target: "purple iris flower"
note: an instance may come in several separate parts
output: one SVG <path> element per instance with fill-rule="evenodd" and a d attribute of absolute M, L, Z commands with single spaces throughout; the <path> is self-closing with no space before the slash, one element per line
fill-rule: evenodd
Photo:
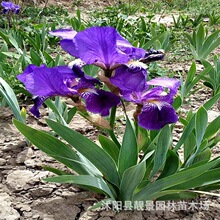
<path fill-rule="evenodd" d="M 13 3 L 9 1 L 10 2 L 3 1 L 2 0 L 1 5 L 4 9 L 3 8 L 3 13 L 5 14 L 11 11 L 12 11 L 16 14 L 18 14 L 20 10 L 20 6 Z"/>
<path fill-rule="evenodd" d="M 63 38 L 60 42 L 61 47 L 66 51 L 73 56 L 82 60 L 87 64 L 91 64 L 96 65 L 100 67 L 105 70 L 112 70 L 121 65 L 126 63 L 132 59 L 139 59 L 145 56 L 145 50 L 141 48 L 134 47 L 126 40 L 112 27 L 91 27 L 77 33 L 73 30 L 69 29 L 58 30 L 50 32 L 50 34 Z"/>
<path fill-rule="evenodd" d="M 175 123 L 178 119 L 177 115 L 174 108 L 172 106 L 173 101 L 173 97 L 176 93 L 178 88 L 180 85 L 180 81 L 175 79 L 163 78 L 158 78 L 150 80 L 146 84 L 146 90 L 139 92 L 127 92 L 125 91 L 123 95 L 126 100 L 134 102 L 142 109 L 138 114 L 138 124 L 142 127 L 146 129 L 153 130 L 158 130 L 162 128 L 165 124 Z M 157 87 L 150 88 L 153 85 Z"/>
<path fill-rule="evenodd" d="M 50 97 L 57 96 L 62 96 L 71 98 L 75 101 L 81 100 L 79 99 L 84 97 L 86 104 L 86 108 L 93 113 L 99 113 L 103 116 L 108 116 L 110 108 L 120 103 L 120 99 L 117 95 L 97 89 L 96 86 L 101 83 L 97 79 L 87 76 L 85 76 L 83 71 L 79 67 L 74 65 L 71 70 L 68 66 L 46 67 L 44 64 L 39 67 L 32 64 L 25 69 L 23 73 L 16 77 L 22 82 L 23 82 L 26 88 L 29 92 L 35 96 L 34 102 L 34 106 L 30 110 L 36 117 L 40 117 L 39 109 L 45 100 Z M 92 102 L 89 97 L 93 97 Z M 106 101 L 110 99 L 110 102 Z"/>

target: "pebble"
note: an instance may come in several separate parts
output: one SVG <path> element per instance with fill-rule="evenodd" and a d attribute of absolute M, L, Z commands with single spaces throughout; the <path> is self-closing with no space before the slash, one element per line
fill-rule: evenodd
<path fill-rule="evenodd" d="M 32 196 L 35 197 L 40 197 L 47 196 L 51 194 L 53 190 L 53 188 L 45 187 L 40 187 L 38 188 L 30 189 L 29 191 Z"/>
<path fill-rule="evenodd" d="M 11 201 L 10 196 L 6 193 L 0 193 L 0 219 L 3 220 L 18 220 L 20 219 L 20 215 L 17 211 L 17 210 L 11 207 Z"/>
<path fill-rule="evenodd" d="M 32 219 L 29 217 L 32 217 L 32 213 L 31 212 L 27 212 L 25 211 L 24 210 L 23 215 L 26 219 Z"/>
<path fill-rule="evenodd" d="M 30 168 L 34 168 L 38 165 L 40 165 L 36 163 L 38 162 L 32 159 L 28 159 L 24 161 L 24 163 L 26 166 L 26 167 Z"/>
<path fill-rule="evenodd" d="M 16 203 L 15 206 L 16 209 L 18 209 L 23 212 L 23 211 L 28 212 L 32 211 L 31 210 L 31 207 L 29 205 L 21 203 Z"/>
<path fill-rule="evenodd" d="M 6 164 L 6 160 L 2 158 L 0 158 L 0 166 L 2 166 Z"/>
<path fill-rule="evenodd" d="M 28 170 L 15 170 L 8 174 L 7 179 L 6 177 L 6 182 L 7 186 L 13 190 L 17 191 L 21 191 L 34 176 L 34 175 L 35 174 Z"/>
<path fill-rule="evenodd" d="M 3 152 L 15 151 L 19 149 L 21 147 L 19 145 L 9 144 L 5 144 L 3 148 L 2 149 Z M 11 139 L 10 143 L 12 141 Z"/>
<path fill-rule="evenodd" d="M 80 220 L 89 220 L 87 219 L 92 220 L 96 220 L 98 216 L 98 213 L 90 211 L 86 211 L 82 213 L 81 212 Z"/>
<path fill-rule="evenodd" d="M 40 215 L 38 214 L 34 214 L 32 217 L 32 219 L 37 219 L 35 220 L 40 219 Z"/>
<path fill-rule="evenodd" d="M 16 163 L 21 164 L 23 164 L 27 158 L 31 158 L 33 154 L 33 150 L 30 148 L 26 148 L 26 149 L 19 153 L 16 160 Z"/>

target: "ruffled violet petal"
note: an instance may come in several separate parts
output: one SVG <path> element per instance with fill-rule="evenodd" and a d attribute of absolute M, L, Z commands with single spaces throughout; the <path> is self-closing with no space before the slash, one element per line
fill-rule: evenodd
<path fill-rule="evenodd" d="M 20 6 L 15 4 L 14 3 L 9 1 L 9 2 L 2 1 L 1 4 L 1 5 L 4 9 L 3 8 L 3 13 L 8 13 L 6 12 L 12 11 L 16 14 L 18 14 L 20 10 Z"/>
<path fill-rule="evenodd" d="M 40 67 L 36 68 L 33 66 L 29 66 L 24 72 L 24 73 L 17 76 L 20 81 L 24 83 L 27 90 L 31 93 L 36 96 L 54 96 L 58 95 L 63 96 L 70 96 L 77 93 L 77 91 L 73 89 L 71 89 L 71 85 L 70 80 L 72 80 L 74 85 L 76 84 L 74 75 L 72 70 L 65 66 L 61 67 L 54 67 L 50 68 L 43 66 L 45 67 Z"/>
<path fill-rule="evenodd" d="M 116 38 L 116 42 L 117 46 L 119 49 L 120 50 L 124 53 L 128 55 L 131 59 L 137 60 L 144 57 L 146 52 L 145 51 L 144 49 L 135 47 L 131 44 L 118 33 L 117 32 Z"/>
<path fill-rule="evenodd" d="M 143 106 L 142 111 L 139 115 L 138 118 L 138 124 L 142 127 L 146 129 L 153 130 L 158 130 L 160 129 L 167 124 L 173 123 L 177 122 L 178 118 L 174 108 L 169 104 L 165 102 L 151 102 L 153 103 L 148 103 Z"/>
<path fill-rule="evenodd" d="M 39 110 L 41 106 L 47 98 L 50 98 L 48 97 L 42 97 L 38 96 L 34 98 L 34 104 L 32 108 L 31 107 L 30 111 L 34 116 L 38 118 L 40 117 L 40 113 Z"/>
<path fill-rule="evenodd" d="M 68 39 L 64 39 L 60 41 L 60 45 L 64 51 L 65 51 L 71 55 L 72 56 L 78 58 L 80 57 L 77 46 L 76 45 L 75 39 L 70 40 Z"/>
<path fill-rule="evenodd" d="M 108 69 L 117 64 L 126 63 L 129 59 L 129 58 L 126 54 L 119 52 L 117 48 L 116 41 L 117 32 L 114 28 L 110 27 L 90 27 L 92 28 L 88 28 L 83 31 L 77 33 L 75 37 L 75 41 L 78 49 L 79 57 L 81 59 L 88 64 L 93 64 L 101 67 L 105 69 Z M 66 49 L 61 45 L 63 47 L 64 51 Z"/>
<path fill-rule="evenodd" d="M 17 78 L 22 82 L 24 83 L 22 84 L 26 84 L 27 76 L 33 72 L 34 70 L 40 68 L 37 66 L 33 64 L 31 64 L 27 66 L 22 74 L 17 75 Z M 43 64 L 39 67 L 46 67 L 46 66 L 47 65 Z"/>
<path fill-rule="evenodd" d="M 102 90 L 97 90 L 96 92 L 92 93 L 93 92 L 88 92 L 82 95 L 86 102 L 86 107 L 90 112 L 95 113 L 101 114 L 101 116 L 105 116 L 109 115 L 110 108 L 111 109 L 113 106 L 117 106 L 120 102 L 120 97 L 110 92 Z"/>
<path fill-rule="evenodd" d="M 8 10 L 12 10 L 13 8 L 13 3 L 11 2 L 2 1 L 1 4 L 1 6 Z"/>
<path fill-rule="evenodd" d="M 13 9 L 15 14 L 18 14 L 20 11 L 20 6 L 19 5 L 15 5 L 14 3 L 14 8 Z"/>
<path fill-rule="evenodd" d="M 171 102 L 170 95 L 167 95 L 167 92 L 163 90 L 165 89 L 162 87 L 158 87 L 160 86 L 156 87 L 150 89 L 145 92 L 142 93 L 141 99 L 143 103 L 153 101 L 161 101 L 170 103 Z"/>
<path fill-rule="evenodd" d="M 111 83 L 116 86 L 123 92 L 127 91 L 136 92 L 142 91 L 145 89 L 147 74 L 146 68 L 144 68 L 141 66 L 131 64 L 129 65 L 124 65 L 120 67 L 119 67 L 115 70 L 115 74 L 114 76 L 110 78 Z"/>
<path fill-rule="evenodd" d="M 59 37 L 62 39 L 60 42 L 61 47 L 67 52 L 71 55 L 75 57 L 79 57 L 78 52 L 76 45 L 75 40 L 74 38 L 77 33 L 75 30 L 71 29 L 57 29 L 59 30 L 54 30 L 49 32 L 51 35 Z"/>
<path fill-rule="evenodd" d="M 177 91 L 181 83 L 180 84 L 180 80 L 173 78 L 165 78 L 160 77 L 152 79 L 147 82 L 148 85 L 161 86 L 165 88 L 169 88 L 173 95 L 174 94 L 177 92 Z"/>
<path fill-rule="evenodd" d="M 59 30 L 50 31 L 49 33 L 54 36 L 60 37 L 60 38 L 68 40 L 72 40 L 75 36 L 77 33 L 75 30 L 71 29 L 57 29 Z"/>

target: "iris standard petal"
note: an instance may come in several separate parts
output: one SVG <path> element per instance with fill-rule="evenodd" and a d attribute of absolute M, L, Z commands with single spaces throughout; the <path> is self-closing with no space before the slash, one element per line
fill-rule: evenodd
<path fill-rule="evenodd" d="M 167 124 L 173 123 L 177 122 L 178 118 L 178 117 L 173 107 L 169 104 L 165 102 L 151 102 L 153 103 L 148 103 L 144 105 L 141 112 L 138 117 L 138 124 L 142 127 L 146 129 L 153 130 L 158 130 L 160 129 Z"/>
<path fill-rule="evenodd" d="M 111 83 L 116 86 L 123 92 L 129 91 L 132 92 L 136 92 L 143 91 L 145 88 L 146 83 L 147 73 L 146 69 L 138 66 L 128 65 L 124 65 L 120 67 L 119 67 L 115 70 L 115 74 L 114 76 L 110 78 Z"/>
<path fill-rule="evenodd" d="M 159 78 L 155 78 L 147 82 L 147 85 L 151 85 L 160 87 L 165 89 L 166 88 L 170 89 L 168 90 L 170 91 L 163 90 L 165 91 L 161 93 L 161 97 L 160 99 L 170 103 L 171 104 L 172 104 L 174 96 L 177 92 L 178 89 L 180 85 L 181 84 L 179 80 L 172 78 L 161 78 L 157 77 Z"/>
<path fill-rule="evenodd" d="M 72 40 L 74 38 L 77 33 L 78 32 L 72 29 L 57 29 L 59 30 L 54 30 L 49 32 L 51 35 L 59 37 L 63 39 Z"/>
<path fill-rule="evenodd" d="M 118 33 L 116 35 L 116 42 L 117 46 L 119 49 L 120 50 L 124 53 L 128 55 L 131 59 L 137 60 L 144 57 L 146 52 L 145 51 L 144 49 L 135 47 L 131 44 Z"/>
<path fill-rule="evenodd" d="M 1 4 L 1 6 L 8 10 L 12 10 L 13 8 L 13 3 L 11 2 L 2 1 Z"/>
<path fill-rule="evenodd" d="M 178 79 L 172 78 L 165 78 L 160 77 L 152 79 L 147 82 L 148 85 L 161 86 L 165 88 L 169 88 L 172 93 L 172 94 L 177 92 L 178 89 L 180 85 L 180 81 Z"/>
<path fill-rule="evenodd" d="M 76 76 L 77 79 L 78 77 L 78 84 L 77 89 L 89 88 L 93 88 L 96 85 L 101 85 L 101 82 L 97 79 L 93 77 L 86 75 L 82 70 L 80 66 L 82 65 L 78 62 L 71 62 L 69 65 L 69 66 L 72 70 L 73 71 L 75 76 Z"/>
<path fill-rule="evenodd" d="M 77 46 L 79 58 L 81 59 L 88 64 L 92 64 L 97 65 L 103 68 L 108 69 L 117 64 L 126 63 L 129 59 L 129 58 L 126 54 L 119 52 L 117 48 L 116 41 L 117 32 L 114 28 L 110 27 L 93 27 L 86 29 L 83 31 L 77 33 L 75 37 L 75 41 Z M 65 49 L 63 46 L 62 47 Z"/>
<path fill-rule="evenodd" d="M 157 86 L 159 87 L 155 87 L 148 90 L 144 92 L 142 92 L 142 94 L 141 98 L 142 102 L 148 102 L 154 100 L 169 102 L 170 102 L 170 96 L 168 96 L 166 92 L 165 92 L 163 87 Z"/>
<path fill-rule="evenodd" d="M 120 97 L 110 92 L 102 90 L 97 90 L 96 92 L 92 93 L 93 92 L 88 92 L 82 95 L 83 98 L 85 99 L 86 105 L 87 110 L 93 113 L 97 113 L 102 115 L 100 116 L 105 116 L 109 115 L 109 113 L 110 109 L 114 106 L 117 106 L 120 102 Z"/>
<path fill-rule="evenodd" d="M 75 39 L 72 40 L 64 39 L 60 41 L 60 45 L 62 48 L 64 50 L 72 56 L 78 58 L 80 57 L 77 46 L 76 45 Z"/>
<path fill-rule="evenodd" d="M 3 13 L 6 13 L 10 11 L 14 11 L 15 14 L 18 14 L 20 10 L 20 6 L 15 4 L 14 3 L 9 1 L 9 2 L 2 1 L 1 4 L 1 5 L 4 9 L 3 8 Z"/>
<path fill-rule="evenodd" d="M 49 32 L 51 35 L 59 37 L 62 39 L 60 42 L 61 47 L 67 52 L 71 55 L 75 57 L 79 57 L 78 52 L 77 46 L 76 45 L 75 40 L 74 38 L 77 33 L 75 30 L 71 29 L 57 29 L 59 30 L 54 30 Z"/>

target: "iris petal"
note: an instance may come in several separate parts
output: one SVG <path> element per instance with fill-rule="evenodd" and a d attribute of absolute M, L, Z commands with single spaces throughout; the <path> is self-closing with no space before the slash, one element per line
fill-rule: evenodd
<path fill-rule="evenodd" d="M 60 41 L 60 46 L 61 44 L 62 49 L 69 53 L 70 55 L 78 58 L 80 57 L 77 46 L 75 40 L 75 39 L 70 40 L 68 39 L 64 39 Z"/>
<path fill-rule="evenodd" d="M 25 84 L 26 84 L 27 76 L 32 73 L 35 69 L 40 68 L 37 66 L 33 64 L 31 64 L 27 66 L 22 74 L 19 74 L 17 77 L 19 80 Z M 39 67 L 46 67 L 47 66 L 43 64 Z"/>
<path fill-rule="evenodd" d="M 148 81 L 147 83 L 148 85 L 161 86 L 165 88 L 169 88 L 172 94 L 176 93 L 180 85 L 180 81 L 176 79 L 172 78 L 163 78 L 159 77 Z"/>
<path fill-rule="evenodd" d="M 138 119 L 138 124 L 142 127 L 146 129 L 153 130 L 158 130 L 160 129 L 167 124 L 174 123 L 178 120 L 178 117 L 176 113 L 174 108 L 169 104 L 165 102 L 160 102 L 162 103 L 149 103 L 145 105 L 144 106 L 141 113 L 139 114 Z"/>
<path fill-rule="evenodd" d="M 124 92 L 128 91 L 135 92 L 143 91 L 145 89 L 146 81 L 146 73 L 147 75 L 146 69 L 135 66 L 131 67 L 131 66 L 124 65 L 120 67 L 119 67 L 115 70 L 115 74 L 114 76 L 110 78 L 111 83 L 116 86 L 122 91 Z"/>
<path fill-rule="evenodd" d="M 51 35 L 59 37 L 63 39 L 72 40 L 75 36 L 77 33 L 75 30 L 71 29 L 59 29 L 57 30 L 51 31 L 49 32 Z"/>
<path fill-rule="evenodd" d="M 23 74 L 18 75 L 18 79 L 25 84 L 26 89 L 31 93 L 36 96 L 56 96 L 54 95 L 67 96 L 72 95 L 78 93 L 75 91 L 70 89 L 65 82 L 69 79 L 75 80 L 74 79 L 73 71 L 67 67 L 63 66 L 64 67 L 54 67 L 50 68 L 46 67 L 39 67 L 37 68 L 33 66 L 29 67 L 28 67 L 30 71 L 29 73 L 27 68 Z"/>
<path fill-rule="evenodd" d="M 113 69 L 119 65 L 127 63 L 129 60 L 134 59 L 136 60 L 144 57 L 146 53 L 144 49 L 134 47 L 116 31 L 116 29 L 112 27 L 91 27 L 77 33 L 75 30 L 69 29 L 63 29 L 52 31 L 51 30 L 50 34 L 62 38 L 60 42 L 61 47 L 67 52 L 71 55 L 77 58 L 81 59 L 88 64 L 93 64 L 98 66 L 104 69 Z"/>
<path fill-rule="evenodd" d="M 129 59 L 127 55 L 122 53 L 118 52 L 116 42 L 116 38 L 117 32 L 114 28 L 110 27 L 92 27 L 80 32 L 75 36 L 75 40 L 77 45 L 79 54 L 79 58 L 80 58 L 88 64 L 96 64 L 96 63 L 100 64 L 100 63 L 104 64 L 105 68 L 109 68 L 114 65 L 120 63 L 126 63 Z"/>
<path fill-rule="evenodd" d="M 50 98 L 48 97 L 42 97 L 38 96 L 34 98 L 34 104 L 32 108 L 30 110 L 31 113 L 38 118 L 40 117 L 40 113 L 39 110 L 41 106 L 47 98 Z"/>
<path fill-rule="evenodd" d="M 122 52 L 126 54 L 132 59 L 138 60 L 139 59 L 145 56 L 145 50 L 141 48 L 137 48 L 133 46 L 125 39 L 119 34 L 117 32 L 116 38 L 116 42 L 117 46 Z"/>
<path fill-rule="evenodd" d="M 114 106 L 117 106 L 120 102 L 120 98 L 116 95 L 110 92 L 102 90 L 97 90 L 96 92 L 92 93 L 86 93 L 83 95 L 81 96 L 85 99 L 86 103 L 86 109 L 93 113 L 98 113 L 102 115 L 100 116 L 105 116 L 109 115 L 109 113 L 110 109 Z"/>

